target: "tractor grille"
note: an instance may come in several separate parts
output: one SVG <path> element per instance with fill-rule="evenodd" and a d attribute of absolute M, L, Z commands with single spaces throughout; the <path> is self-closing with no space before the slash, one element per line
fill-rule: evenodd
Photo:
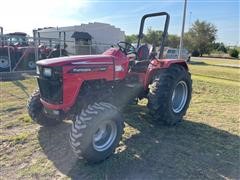
<path fill-rule="evenodd" d="M 49 103 L 54 104 L 62 104 L 63 102 L 63 84 L 62 77 L 60 76 L 54 76 L 50 78 L 44 78 L 41 74 L 37 79 L 40 91 L 41 97 L 44 100 Z"/>

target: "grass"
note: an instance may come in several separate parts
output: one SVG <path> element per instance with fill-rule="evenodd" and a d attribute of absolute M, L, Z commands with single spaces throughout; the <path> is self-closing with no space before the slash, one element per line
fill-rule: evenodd
<path fill-rule="evenodd" d="M 0 152 L 0 171 L 1 179 L 240 179 L 240 173 L 239 165 L 240 133 L 239 127 L 240 123 L 240 111 L 239 107 L 240 101 L 240 96 L 239 69 L 220 65 L 214 60 L 206 60 L 193 59 L 193 63 L 189 65 L 191 71 L 193 75 L 193 95 L 189 110 L 182 123 L 174 127 L 166 127 L 153 122 L 147 112 L 146 103 L 145 99 L 140 101 L 138 105 L 134 105 L 128 106 L 124 115 L 126 122 L 125 132 L 118 148 L 116 149 L 115 154 L 101 164 L 91 165 L 82 160 L 78 160 L 69 148 L 68 139 L 68 132 L 71 124 L 68 120 L 53 128 L 42 127 L 33 123 L 27 114 L 26 109 L 26 101 L 28 97 L 36 87 L 36 81 L 33 79 L 9 82 L 0 82 L 0 129 L 1 127 L 0 136 L 1 141 Z M 221 60 L 221 64 L 228 64 L 229 60 Z M 199 62 L 204 62 L 204 64 L 199 64 Z"/>
<path fill-rule="evenodd" d="M 7 142 L 5 141 L 12 142 L 13 142 L 14 145 L 19 143 L 23 143 L 26 142 L 27 139 L 29 135 L 26 131 L 25 133 L 21 133 L 16 135 L 8 136 L 1 136 L 0 138 L 2 141 L 3 142 Z"/>
<path fill-rule="evenodd" d="M 215 58 L 206 58 L 208 57 L 200 58 L 193 57 L 190 59 L 194 62 L 201 62 L 211 65 L 221 65 L 219 66 L 226 65 L 240 65 L 240 60 L 234 59 L 235 60 L 231 59 Z"/>
<path fill-rule="evenodd" d="M 230 68 L 232 69 L 225 67 L 214 67 L 210 65 L 205 66 L 207 65 L 202 66 L 200 65 L 196 66 L 192 65 L 191 67 L 190 65 L 190 69 L 193 73 L 193 75 L 205 76 L 220 79 L 225 79 L 227 80 L 240 82 L 240 73 L 239 69 L 235 68 Z M 207 71 L 207 75 L 206 73 Z"/>
<path fill-rule="evenodd" d="M 218 79 L 223 79 L 240 82 L 240 69 L 238 68 L 230 68 L 226 65 L 239 65 L 240 61 L 236 60 L 228 60 L 222 61 L 224 60 L 220 60 L 212 59 L 214 60 L 204 58 L 200 60 L 199 59 L 195 59 L 193 58 L 190 65 L 190 69 L 193 75 L 204 76 L 210 77 Z"/>

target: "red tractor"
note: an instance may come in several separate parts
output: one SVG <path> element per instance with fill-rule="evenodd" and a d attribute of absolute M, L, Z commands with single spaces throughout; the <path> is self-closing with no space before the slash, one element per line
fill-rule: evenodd
<path fill-rule="evenodd" d="M 16 32 L 3 35 L 3 29 L 1 28 L 2 34 L 1 32 L 0 43 L 0 72 L 5 71 L 10 71 L 10 69 L 15 70 L 35 70 L 36 66 L 35 49 L 35 47 L 30 45 L 29 40 L 26 33 L 20 32 Z M 58 57 L 60 56 L 60 46 L 56 44 L 56 48 L 47 48 L 47 47 L 43 45 L 39 45 L 38 50 L 38 59 L 42 59 Z M 61 56 L 67 56 L 68 54 L 64 47 L 61 51 Z"/>
<path fill-rule="evenodd" d="M 37 78 L 39 89 L 31 97 L 28 102 L 28 112 L 32 119 L 43 126 L 54 125 L 58 124 L 65 118 L 73 120 L 70 136 L 70 143 L 73 150 L 77 156 L 82 157 L 91 162 L 98 162 L 103 160 L 110 156 L 117 146 L 123 133 L 124 125 L 124 120 L 120 112 L 131 100 L 137 99 L 147 98 L 148 102 L 147 106 L 154 120 L 160 121 L 168 125 L 174 125 L 181 121 L 187 110 L 190 102 L 192 90 L 192 84 L 191 77 L 186 62 L 183 60 L 162 59 L 164 46 L 167 34 L 170 17 L 168 13 L 164 12 L 147 14 L 142 17 L 139 34 L 138 45 L 136 49 L 130 44 L 126 42 L 119 42 L 116 48 L 111 48 L 100 55 L 77 56 L 56 58 L 52 59 L 42 60 L 37 62 Z M 156 53 L 150 52 L 146 45 L 140 45 L 143 34 L 144 23 L 147 17 L 165 16 L 166 18 L 159 55 L 156 58 Z M 129 54 L 135 54 L 137 58 L 133 59 L 128 57 Z"/>
<path fill-rule="evenodd" d="M 15 66 L 19 64 L 20 61 L 22 65 L 20 65 L 22 69 L 35 69 L 35 59 L 34 48 L 29 46 L 27 34 L 22 32 L 13 32 L 15 33 L 11 33 L 3 35 L 2 34 L 2 38 L 0 48 L 0 71 L 10 71 L 10 65 L 12 69 L 15 69 Z"/>

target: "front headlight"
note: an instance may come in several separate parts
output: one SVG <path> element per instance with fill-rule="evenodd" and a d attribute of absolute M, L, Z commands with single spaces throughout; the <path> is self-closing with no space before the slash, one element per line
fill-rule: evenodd
<path fill-rule="evenodd" d="M 50 68 L 43 68 L 43 76 L 47 77 L 51 77 L 52 75 L 52 69 Z"/>

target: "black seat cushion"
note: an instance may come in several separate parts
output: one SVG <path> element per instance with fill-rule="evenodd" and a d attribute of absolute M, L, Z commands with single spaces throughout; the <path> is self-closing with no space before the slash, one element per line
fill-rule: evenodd
<path fill-rule="evenodd" d="M 137 60 L 142 61 L 140 60 L 145 60 L 149 59 L 149 50 L 147 45 L 146 44 L 141 46 L 137 49 Z"/>

